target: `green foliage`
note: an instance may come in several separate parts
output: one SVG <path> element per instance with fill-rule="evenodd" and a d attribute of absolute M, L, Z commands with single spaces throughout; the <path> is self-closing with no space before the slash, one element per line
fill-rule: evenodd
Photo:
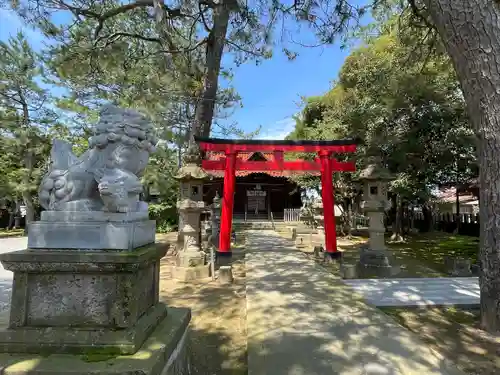
<path fill-rule="evenodd" d="M 465 105 L 456 76 L 448 58 L 443 54 L 435 53 L 424 63 L 412 59 L 419 35 L 406 35 L 406 25 L 400 27 L 399 20 L 393 17 L 378 27 L 380 34 L 376 37 L 370 35 L 362 46 L 352 52 L 346 60 L 332 89 L 322 97 L 307 99 L 305 108 L 297 121 L 295 130 L 290 137 L 314 139 L 359 138 L 362 142 L 356 155 L 357 169 L 361 170 L 368 161 L 369 156 L 377 154 L 396 177 L 391 190 L 412 201 L 424 201 L 429 198 L 431 186 L 452 182 L 469 180 L 476 173 L 475 145 L 472 138 L 473 132 L 465 113 Z M 335 175 L 338 198 L 355 195 L 348 174 Z"/>
<path fill-rule="evenodd" d="M 43 71 L 39 56 L 35 53 L 22 33 L 19 33 L 5 42 L 0 42 L 0 140 L 2 144 L 3 151 L 0 157 L 0 192 L 3 198 L 12 201 L 19 201 L 24 200 L 27 210 L 27 222 L 33 220 L 36 201 L 34 196 L 41 178 L 46 168 L 46 162 L 50 148 L 50 138 L 66 134 L 68 130 L 62 125 L 58 123 L 56 114 L 50 106 L 50 96 L 47 90 L 41 86 L 40 82 Z"/>
<path fill-rule="evenodd" d="M 479 245 L 479 239 L 471 236 L 452 235 L 440 232 L 434 232 L 432 233 L 420 234 L 409 238 L 407 242 L 403 243 L 394 243 L 389 245 L 390 249 L 410 258 L 413 258 L 427 265 L 432 269 L 442 272 L 446 275 L 446 257 L 452 257 L 469 259 L 473 264 L 477 262 L 478 249 Z"/>
<path fill-rule="evenodd" d="M 149 204 L 149 215 L 151 220 L 156 220 L 156 227 L 158 233 L 166 233 L 175 230 L 178 224 L 178 214 L 174 205 L 167 204 L 163 203 L 159 203 L 155 204 Z"/>

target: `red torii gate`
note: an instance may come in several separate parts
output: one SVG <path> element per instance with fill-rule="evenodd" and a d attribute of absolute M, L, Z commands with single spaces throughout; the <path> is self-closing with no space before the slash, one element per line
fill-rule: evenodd
<path fill-rule="evenodd" d="M 331 157 L 335 153 L 356 152 L 356 142 L 350 139 L 323 141 L 262 140 L 238 140 L 196 137 L 195 139 L 203 151 L 220 152 L 225 153 L 225 159 L 215 161 L 209 160 L 202 160 L 202 167 L 206 170 L 224 170 L 223 199 L 222 206 L 218 256 L 232 256 L 230 247 L 235 185 L 235 174 L 236 170 L 252 171 L 257 172 L 290 170 L 290 171 L 321 172 L 322 195 L 325 233 L 325 251 L 333 257 L 337 255 L 335 218 L 334 209 L 334 190 L 332 178 L 332 173 L 339 171 L 348 172 L 355 172 L 355 162 L 340 162 Z M 237 153 L 242 152 L 267 152 L 274 152 L 274 161 L 244 161 L 237 159 Z M 313 152 L 320 156 L 313 161 L 300 160 L 292 161 L 284 161 L 284 152 Z"/>

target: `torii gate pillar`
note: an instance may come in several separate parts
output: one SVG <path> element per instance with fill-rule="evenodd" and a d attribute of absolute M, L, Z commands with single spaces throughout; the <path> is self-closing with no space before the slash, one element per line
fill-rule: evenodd
<path fill-rule="evenodd" d="M 221 217 L 221 223 L 219 239 L 219 248 L 217 252 L 218 258 L 225 257 L 231 257 L 231 240 L 232 222 L 234 202 L 235 179 L 236 156 L 237 156 L 236 152 L 226 153 L 224 178 L 223 191 L 223 197 Z"/>
<path fill-rule="evenodd" d="M 341 255 L 337 251 L 336 229 L 335 218 L 335 209 L 334 190 L 332 178 L 333 176 L 333 170 L 332 165 L 333 161 L 331 158 L 332 153 L 327 151 L 320 151 L 319 155 L 321 166 L 321 174 L 322 196 L 324 221 L 325 233 L 325 252 L 333 258 Z"/>

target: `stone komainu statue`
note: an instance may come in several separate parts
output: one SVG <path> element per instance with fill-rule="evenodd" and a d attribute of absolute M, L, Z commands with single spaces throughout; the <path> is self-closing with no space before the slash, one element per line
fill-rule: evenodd
<path fill-rule="evenodd" d="M 142 185 L 140 179 L 148 163 L 149 154 L 155 151 L 156 141 L 153 134 L 154 129 L 152 125 L 143 115 L 131 110 L 122 109 L 112 106 L 107 106 L 101 111 L 99 121 L 96 126 L 94 135 L 89 140 L 89 150 L 79 157 L 75 156 L 72 152 L 72 147 L 68 142 L 54 139 L 51 154 L 51 163 L 48 173 L 44 176 L 39 191 L 40 204 L 47 210 L 60 211 L 89 211 L 132 212 L 141 211 L 145 207 L 139 200 L 139 195 L 142 191 Z"/>

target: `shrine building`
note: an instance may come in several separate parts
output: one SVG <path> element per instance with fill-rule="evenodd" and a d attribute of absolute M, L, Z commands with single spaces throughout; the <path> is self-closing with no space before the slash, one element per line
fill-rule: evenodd
<path fill-rule="evenodd" d="M 268 171 L 257 171 L 237 170 L 235 173 L 236 177 L 233 214 L 233 219 L 262 220 L 268 220 L 272 218 L 278 220 L 283 220 L 285 210 L 297 209 L 302 206 L 301 195 L 301 188 L 288 177 L 302 172 L 285 170 L 281 171 L 272 170 Z M 224 170 L 208 170 L 207 172 L 213 179 L 204 183 L 204 200 L 206 204 L 211 204 L 216 193 L 222 197 L 224 182 Z M 245 162 L 250 161 L 275 162 L 275 156 L 273 152 L 242 152 L 237 155 L 238 160 Z M 225 156 L 224 152 L 207 152 L 205 160 L 216 161 L 224 160 Z"/>

